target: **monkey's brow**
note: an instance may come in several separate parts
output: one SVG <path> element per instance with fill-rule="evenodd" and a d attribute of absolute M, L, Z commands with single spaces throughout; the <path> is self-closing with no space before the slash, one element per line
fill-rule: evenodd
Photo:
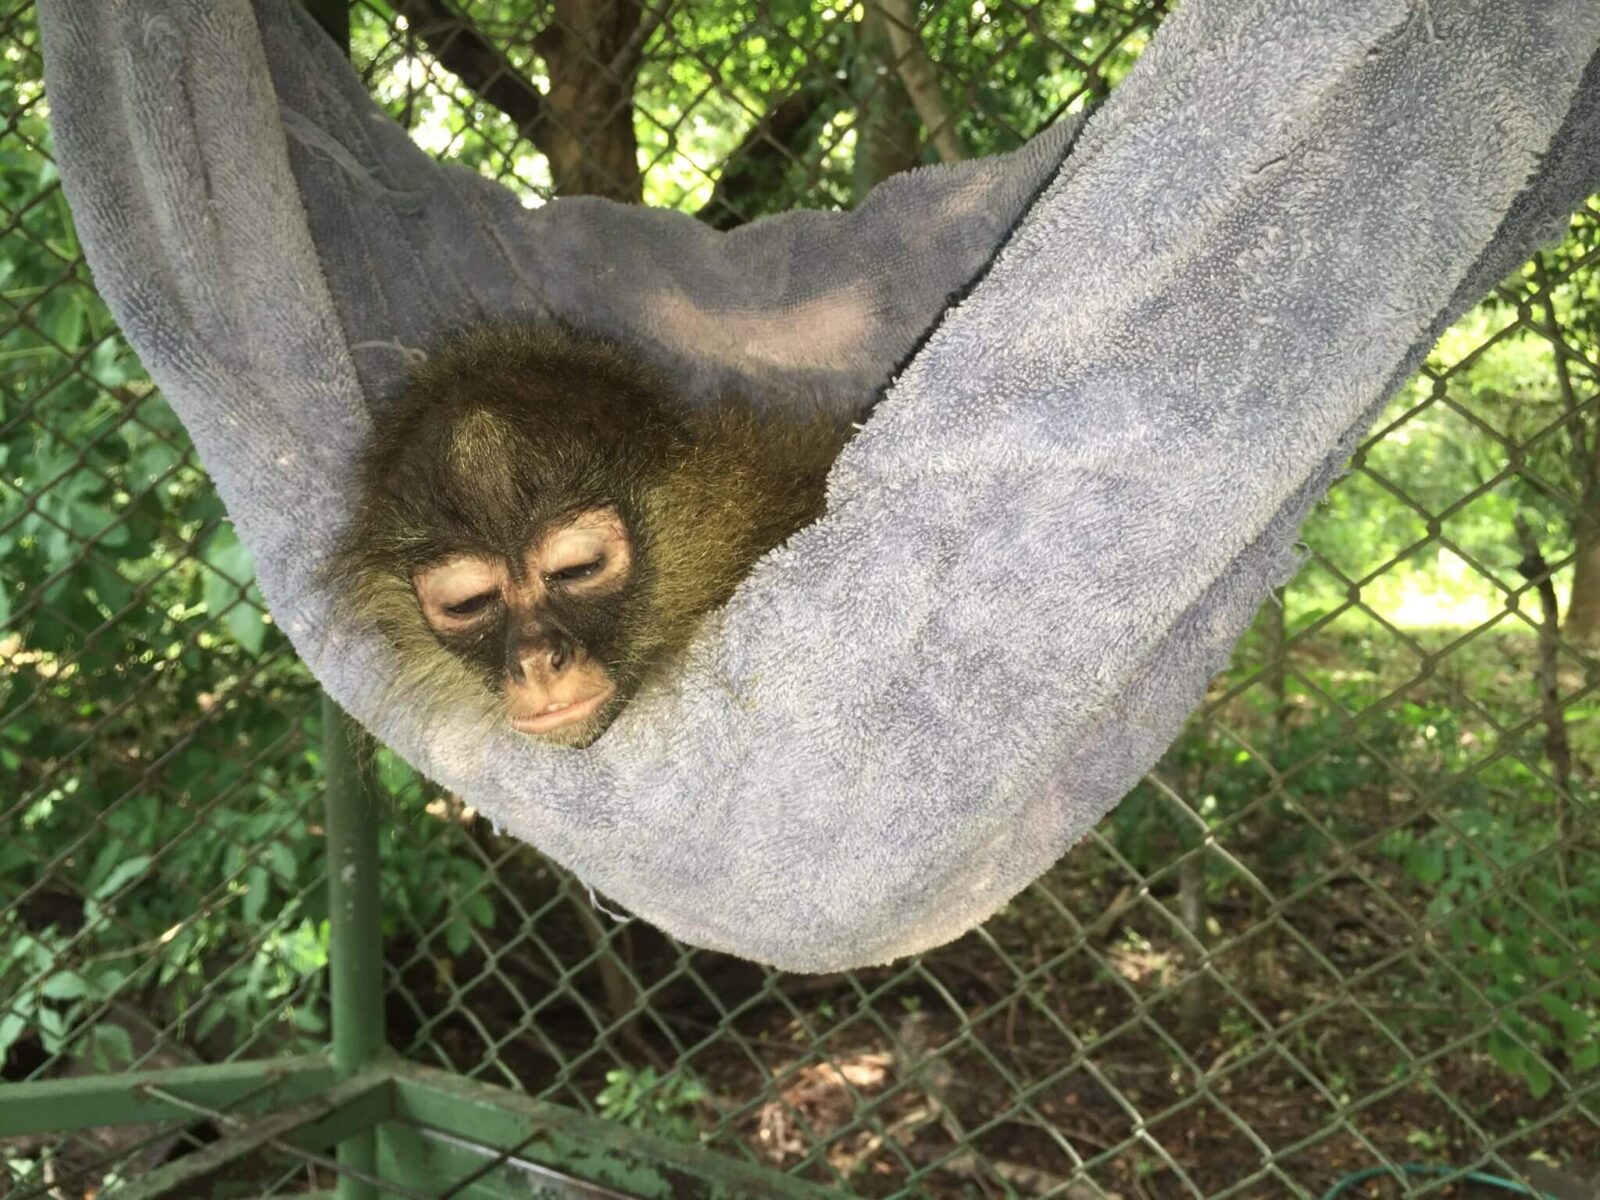
<path fill-rule="evenodd" d="M 446 545 L 431 544 L 408 559 L 407 566 L 412 574 L 418 574 L 445 566 L 451 562 L 465 558 L 479 559 L 496 563 L 507 563 L 506 554 L 484 545 L 462 542 Z"/>
<path fill-rule="evenodd" d="M 576 500 L 564 506 L 544 522 L 542 528 L 547 531 L 550 527 L 564 523 L 569 523 L 581 515 L 599 509 L 610 509 L 620 516 L 622 510 L 619 502 L 607 495 Z"/>

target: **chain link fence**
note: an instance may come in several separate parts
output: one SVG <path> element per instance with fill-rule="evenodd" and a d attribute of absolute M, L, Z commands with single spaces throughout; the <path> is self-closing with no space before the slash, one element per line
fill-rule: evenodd
<path fill-rule="evenodd" d="M 383 793 L 383 990 L 390 1047 L 404 1057 L 866 1198 L 1319 1197 L 1344 1180 L 1353 1196 L 1481 1196 L 1488 1177 L 1579 1200 L 1600 1156 L 1600 705 L 1592 646 L 1600 635 L 1600 207 L 1576 215 L 1566 242 L 1530 263 L 1448 333 L 1309 524 L 1305 567 L 1261 616 L 1164 762 L 1087 840 L 983 928 L 914 961 L 841 975 L 803 978 L 681 946 L 641 923 L 616 920 L 565 874 L 378 749 L 371 768 Z M 37 26 L 28 0 L 0 0 L 0 1042 L 8 1083 L 303 1054 L 326 1045 L 328 928 L 318 692 L 252 588 L 253 571 L 183 432 L 95 297 L 52 162 Z M 366 0 L 351 9 L 352 59 L 372 92 L 425 148 L 499 179 L 533 204 L 578 191 L 684 209 L 723 229 L 795 206 L 844 206 L 895 170 L 1003 150 L 1102 95 L 1130 68 L 1167 6 L 1138 0 L 884 0 L 858 6 L 796 0 Z M 91 1197 L 205 1150 L 221 1122 L 197 1119 L 0 1140 L 0 1196 Z M 204 1195 L 291 1195 L 332 1185 L 328 1162 L 265 1144 L 247 1174 Z"/>

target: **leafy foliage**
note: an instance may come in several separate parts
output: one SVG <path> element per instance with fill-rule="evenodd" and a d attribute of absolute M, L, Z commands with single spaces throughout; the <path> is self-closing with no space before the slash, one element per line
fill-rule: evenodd
<path fill-rule="evenodd" d="M 708 1094 L 704 1085 L 693 1077 L 674 1072 L 662 1076 L 653 1066 L 638 1070 L 623 1067 L 606 1072 L 606 1087 L 595 1098 L 601 1114 L 630 1127 L 688 1142 L 697 1140 L 698 1132 L 693 1110 Z"/>

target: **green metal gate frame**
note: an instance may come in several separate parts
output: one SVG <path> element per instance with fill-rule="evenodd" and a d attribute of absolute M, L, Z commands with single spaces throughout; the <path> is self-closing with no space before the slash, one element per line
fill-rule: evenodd
<path fill-rule="evenodd" d="M 331 1042 L 329 1054 L 19 1084 L 0 1089 L 0 1137 L 190 1120 L 211 1122 L 221 1139 L 112 1193 L 128 1200 L 187 1194 L 217 1172 L 265 1150 L 278 1150 L 338 1173 L 337 1200 L 377 1200 L 381 1196 L 486 1200 L 582 1198 L 590 1200 L 823 1200 L 843 1194 L 527 1097 L 519 1093 L 391 1058 L 385 1051 L 378 858 L 382 810 L 362 764 L 361 734 L 326 695 L 322 701 L 330 922 Z"/>

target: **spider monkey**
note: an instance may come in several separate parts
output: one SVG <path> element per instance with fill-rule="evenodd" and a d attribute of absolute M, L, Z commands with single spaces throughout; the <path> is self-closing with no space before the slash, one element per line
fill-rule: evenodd
<path fill-rule="evenodd" d="M 737 405 L 694 411 L 629 347 L 558 324 L 512 323 L 469 327 L 449 338 L 420 365 L 360 457 L 358 509 L 326 574 L 345 615 L 375 625 L 397 649 L 402 667 L 398 701 L 475 707 L 480 714 L 550 743 L 584 747 L 600 736 L 639 689 L 671 666 L 707 612 L 723 604 L 757 559 L 822 514 L 826 476 L 849 431 L 818 420 L 765 418 Z"/>

